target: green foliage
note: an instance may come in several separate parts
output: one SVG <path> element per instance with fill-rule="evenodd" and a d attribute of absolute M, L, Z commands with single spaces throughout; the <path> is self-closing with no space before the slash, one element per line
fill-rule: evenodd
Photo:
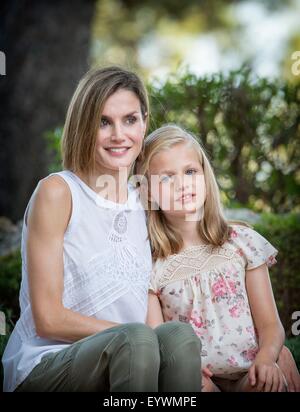
<path fill-rule="evenodd" d="M 261 78 L 255 78 L 248 68 L 244 67 L 227 75 L 217 74 L 212 76 L 200 77 L 187 72 L 179 73 L 169 78 L 165 83 L 153 84 L 149 86 L 151 98 L 152 116 L 151 131 L 167 122 L 175 122 L 192 131 L 201 141 L 211 159 L 221 188 L 225 195 L 230 206 L 232 202 L 238 202 L 242 205 L 261 211 L 288 212 L 292 210 L 299 211 L 299 196 L 300 130 L 300 84 L 292 85 L 286 83 L 274 82 Z"/>
<path fill-rule="evenodd" d="M 299 372 L 300 370 L 300 336 L 292 338 L 286 340 L 285 343 L 285 345 L 289 348 L 292 353 L 297 365 Z"/>
<path fill-rule="evenodd" d="M 61 138 L 63 129 L 60 127 L 58 127 L 52 131 L 49 131 L 44 134 L 44 138 L 46 139 L 48 152 L 49 152 L 53 160 L 49 167 L 49 173 L 53 173 L 62 170 L 61 148 Z"/>
<path fill-rule="evenodd" d="M 270 269 L 270 274 L 275 298 L 281 319 L 285 328 L 287 336 L 291 336 L 291 330 L 293 322 L 292 317 L 293 312 L 300 310 L 299 304 L 300 300 L 300 253 L 298 245 L 300 244 L 300 214 L 295 214 L 280 215 L 268 214 L 263 215 L 260 223 L 255 225 L 255 229 L 270 241 L 279 252 L 277 258 L 277 264 Z"/>
<path fill-rule="evenodd" d="M 20 251 L 16 251 L 6 256 L 0 257 L 0 303 L 1 301 L 0 310 L 6 314 L 6 318 L 12 326 L 18 318 L 19 314 L 19 302 L 18 297 L 20 285 L 21 277 L 21 258 Z"/>
<path fill-rule="evenodd" d="M 1 358 L 10 334 L 19 316 L 19 292 L 21 277 L 21 258 L 20 251 L 18 251 L 0 258 L 0 311 L 4 312 L 6 319 L 6 335 L 0 335 L 0 360 Z M 3 378 L 2 362 L 0 368 L 0 384 Z M 1 390 L 1 383 L 0 388 Z"/>

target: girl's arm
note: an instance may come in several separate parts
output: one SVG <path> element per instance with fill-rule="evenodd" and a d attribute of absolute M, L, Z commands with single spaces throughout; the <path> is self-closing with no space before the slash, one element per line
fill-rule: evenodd
<path fill-rule="evenodd" d="M 146 322 L 147 325 L 154 329 L 155 328 L 161 324 L 165 322 L 164 321 L 160 304 L 158 297 L 152 292 L 148 292 L 148 308 Z"/>
<path fill-rule="evenodd" d="M 28 229 L 27 250 L 27 259 L 30 299 L 37 333 L 41 337 L 68 342 L 73 342 L 108 328 L 117 325 L 114 323 L 85 316 L 65 308 L 62 301 L 64 283 L 63 278 L 63 247 L 64 235 L 71 215 L 72 205 L 71 194 L 66 184 L 57 176 L 52 176 L 40 182 L 30 204 L 27 222 Z"/>
<path fill-rule="evenodd" d="M 259 350 L 254 362 L 249 371 L 250 382 L 252 386 L 257 385 L 257 389 L 266 391 L 282 389 L 283 381 L 282 375 L 276 363 L 284 342 L 285 335 L 284 330 L 279 318 L 273 294 L 267 266 L 264 264 L 254 269 L 246 271 L 246 287 L 254 323 L 257 329 L 259 342 Z"/>
<path fill-rule="evenodd" d="M 148 292 L 148 308 L 146 322 L 147 325 L 154 329 L 155 328 L 164 322 L 163 316 L 160 303 L 157 295 L 152 292 Z M 210 379 L 213 375 L 209 369 L 205 367 L 202 370 L 203 377 L 202 375 L 203 386 L 202 391 L 211 392 L 218 391 L 216 387 Z"/>

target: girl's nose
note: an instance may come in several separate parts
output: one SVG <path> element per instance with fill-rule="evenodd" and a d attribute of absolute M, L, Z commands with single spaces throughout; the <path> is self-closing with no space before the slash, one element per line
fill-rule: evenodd
<path fill-rule="evenodd" d="M 174 186 L 175 184 L 175 190 L 178 192 L 183 192 L 189 187 L 189 183 L 190 184 L 186 175 L 180 176 L 181 175 L 177 175 L 176 177 L 175 175 L 175 181 Z"/>

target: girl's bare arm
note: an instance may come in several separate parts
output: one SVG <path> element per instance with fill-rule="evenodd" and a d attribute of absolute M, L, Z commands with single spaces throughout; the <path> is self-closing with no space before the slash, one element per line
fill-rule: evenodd
<path fill-rule="evenodd" d="M 285 336 L 284 330 L 279 318 L 273 294 L 267 266 L 264 264 L 254 269 L 246 271 L 246 286 L 253 319 L 257 329 L 259 342 L 259 351 L 254 362 L 249 372 L 250 379 L 252 384 L 258 384 L 260 391 L 265 385 L 265 390 L 271 390 L 276 387 L 277 389 L 282 386 L 282 381 L 279 371 L 277 374 L 276 364 L 278 357 L 283 345 Z"/>
<path fill-rule="evenodd" d="M 146 323 L 151 327 L 154 328 L 158 326 L 163 323 L 164 323 L 164 321 L 160 304 L 158 297 L 153 293 L 149 291 L 148 296 L 148 307 Z"/>

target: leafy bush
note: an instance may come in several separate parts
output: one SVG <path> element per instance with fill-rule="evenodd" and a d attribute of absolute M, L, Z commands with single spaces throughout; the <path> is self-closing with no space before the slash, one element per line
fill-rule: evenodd
<path fill-rule="evenodd" d="M 20 251 L 17 251 L 6 256 L 0 258 L 0 311 L 4 312 L 6 319 L 6 335 L 0 335 L 0 358 L 1 358 L 8 340 L 11 332 L 19 316 L 19 292 L 21 277 L 21 258 Z M 0 391 L 1 389 L 1 383 L 3 379 L 3 373 L 2 362 L 0 368 Z"/>
<path fill-rule="evenodd" d="M 300 371 L 300 337 L 295 337 L 293 338 L 288 339 L 285 341 L 285 345 L 289 348 L 293 355 L 296 361 L 297 366 L 299 371 Z"/>
<path fill-rule="evenodd" d="M 300 128 L 300 83 L 292 85 L 287 83 L 255 77 L 248 68 L 244 67 L 227 75 L 219 74 L 202 77 L 186 72 L 169 77 L 163 84 L 159 83 L 150 85 L 152 119 L 151 130 L 156 128 L 167 122 L 179 123 L 199 136 L 212 161 L 223 194 L 230 207 L 232 202 L 260 211 L 267 211 L 282 213 L 299 210 L 299 198 Z"/>
<path fill-rule="evenodd" d="M 0 303 L 1 301 L 0 310 L 5 313 L 8 324 L 10 327 L 14 325 L 19 316 L 19 292 L 21 277 L 21 255 L 19 250 L 6 256 L 0 257 Z"/>
<path fill-rule="evenodd" d="M 281 319 L 288 337 L 291 336 L 291 330 L 293 321 L 292 316 L 293 312 L 300 310 L 300 251 L 298 246 L 300 243 L 300 214 L 292 214 L 282 215 L 266 214 L 262 216 L 262 221 L 254 226 L 256 230 L 270 241 L 279 252 L 277 258 L 277 264 L 270 269 L 270 274 L 275 298 Z"/>

